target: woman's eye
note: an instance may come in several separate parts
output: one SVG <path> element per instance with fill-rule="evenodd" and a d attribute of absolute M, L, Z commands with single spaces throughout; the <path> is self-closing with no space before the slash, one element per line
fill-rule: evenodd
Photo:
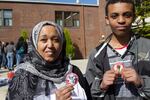
<path fill-rule="evenodd" d="M 54 38 L 53 41 L 58 42 L 59 42 L 59 39 L 58 38 Z"/>
<path fill-rule="evenodd" d="M 40 39 L 40 41 L 45 42 L 48 40 L 46 39 Z"/>

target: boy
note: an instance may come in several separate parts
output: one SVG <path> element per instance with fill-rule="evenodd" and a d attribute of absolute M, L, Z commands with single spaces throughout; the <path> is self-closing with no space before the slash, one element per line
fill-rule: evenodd
<path fill-rule="evenodd" d="M 102 100 L 100 99 L 107 100 L 150 100 L 150 40 L 140 37 L 135 36 L 132 32 L 131 29 L 132 22 L 134 21 L 135 15 L 135 11 L 133 2 L 130 0 L 108 0 L 107 4 L 105 9 L 106 15 L 105 19 L 107 24 L 110 25 L 112 32 L 110 36 L 101 44 L 94 49 L 91 53 L 89 57 L 89 59 L 85 75 L 91 87 L 91 92 L 94 100 Z"/>

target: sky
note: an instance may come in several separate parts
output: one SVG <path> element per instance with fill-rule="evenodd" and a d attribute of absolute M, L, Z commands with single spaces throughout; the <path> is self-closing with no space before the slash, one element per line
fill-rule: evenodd
<path fill-rule="evenodd" d="M 97 0 L 79 0 L 81 4 L 97 4 Z M 75 0 L 49 0 L 47 1 L 58 2 L 62 2 L 75 3 L 77 1 Z"/>
<path fill-rule="evenodd" d="M 77 0 L 12 0 L 12 1 L 44 1 L 45 2 L 46 1 L 46 2 L 49 1 L 49 2 L 76 3 Z M 80 2 L 80 4 L 97 4 L 97 0 L 78 0 Z M 5 1 L 5 0 L 2 0 L 2 1 Z M 6 1 L 7 1 L 7 0 Z"/>

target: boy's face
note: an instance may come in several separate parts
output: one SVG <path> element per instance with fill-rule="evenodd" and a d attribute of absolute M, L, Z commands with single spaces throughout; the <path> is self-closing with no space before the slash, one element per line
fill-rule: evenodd
<path fill-rule="evenodd" d="M 128 3 L 117 3 L 113 4 L 110 4 L 108 7 L 108 16 L 104 17 L 106 18 L 106 23 L 110 25 L 111 28 L 113 33 L 119 36 L 122 36 L 126 34 L 130 34 L 129 33 L 131 29 L 131 25 L 134 19 L 133 5 Z"/>

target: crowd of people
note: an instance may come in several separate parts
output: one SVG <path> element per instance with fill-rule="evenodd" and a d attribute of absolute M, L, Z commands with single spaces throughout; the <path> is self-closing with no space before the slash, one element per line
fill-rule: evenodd
<path fill-rule="evenodd" d="M 20 37 L 17 42 L 16 44 L 12 41 L 8 42 L 4 42 L 0 41 L 0 69 L 2 68 L 10 70 L 13 70 L 15 66 L 16 66 L 24 61 L 24 59 L 28 52 L 28 46 L 26 40 L 22 37 Z"/>

